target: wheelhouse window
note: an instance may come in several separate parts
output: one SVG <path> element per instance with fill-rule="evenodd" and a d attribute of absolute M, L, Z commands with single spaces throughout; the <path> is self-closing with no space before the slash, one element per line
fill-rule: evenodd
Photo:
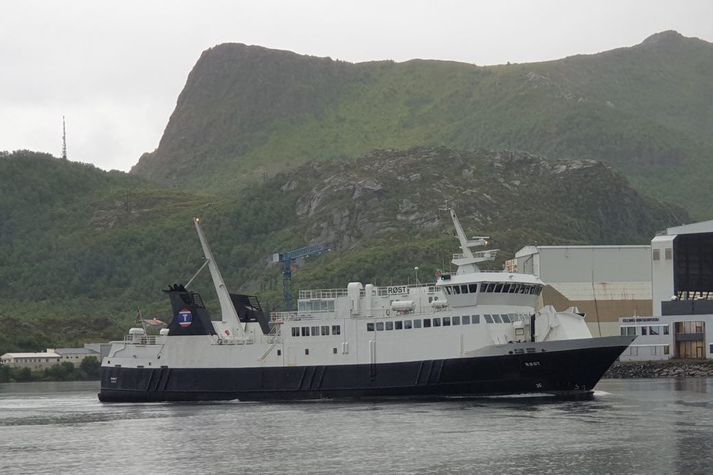
<path fill-rule="evenodd" d="M 456 316 L 452 317 L 452 324 L 455 325 L 460 325 L 460 321 L 461 317 L 459 316 Z"/>
<path fill-rule="evenodd" d="M 340 335 L 341 331 L 341 329 L 340 325 L 332 325 L 332 334 L 335 335 Z"/>
<path fill-rule="evenodd" d="M 449 317 L 443 317 L 443 326 L 450 326 L 451 324 L 451 318 Z"/>
<path fill-rule="evenodd" d="M 461 293 L 464 294 L 468 293 L 469 291 L 469 286 L 466 284 L 462 284 L 461 287 Z"/>
<path fill-rule="evenodd" d="M 304 336 L 310 336 L 310 332 L 309 327 L 301 327 L 301 335 Z"/>
<path fill-rule="evenodd" d="M 426 328 L 431 327 L 431 319 L 423 319 L 423 327 Z"/>
<path fill-rule="evenodd" d="M 460 294 L 460 286 L 456 285 L 454 286 L 453 287 L 454 293 L 456 294 Z"/>
<path fill-rule="evenodd" d="M 502 322 L 501 318 L 499 314 L 493 314 L 492 317 L 495 323 L 502 323 Z"/>
<path fill-rule="evenodd" d="M 377 322 L 376 325 L 376 330 L 379 331 L 384 331 L 384 323 L 382 322 Z"/>
<path fill-rule="evenodd" d="M 503 323 L 510 323 L 510 319 L 509 315 L 505 314 L 502 314 L 501 316 Z"/>
<path fill-rule="evenodd" d="M 300 328 L 298 327 L 294 327 L 291 329 L 292 335 L 293 337 L 297 337 L 300 336 Z"/>
<path fill-rule="evenodd" d="M 411 329 L 412 327 L 412 321 L 410 320 L 406 320 L 403 322 L 404 328 L 405 329 Z"/>
<path fill-rule="evenodd" d="M 452 293 L 452 291 L 451 286 L 446 286 L 444 287 L 447 294 L 447 295 L 451 295 Z"/>
<path fill-rule="evenodd" d="M 325 336 L 326 334 L 327 336 L 330 334 L 329 331 L 329 326 L 321 326 L 321 335 Z"/>
<path fill-rule="evenodd" d="M 433 323 L 433 326 L 436 327 L 440 327 L 441 325 L 441 319 L 439 318 L 434 318 L 432 319 Z"/>
<path fill-rule="evenodd" d="M 318 326 L 315 326 L 311 327 L 311 335 L 314 336 L 319 336 L 320 334 L 319 328 Z"/>
<path fill-rule="evenodd" d="M 477 291 L 477 284 L 469 284 L 469 292 L 472 293 L 476 293 Z"/>
<path fill-rule="evenodd" d="M 403 322 L 401 321 L 395 321 L 394 324 L 395 330 L 399 330 L 403 329 Z"/>
<path fill-rule="evenodd" d="M 389 321 L 385 322 L 385 328 L 388 332 L 389 331 L 393 330 L 393 323 L 392 321 Z"/>
<path fill-rule="evenodd" d="M 373 332 L 374 330 L 374 323 L 367 323 L 367 331 L 369 332 Z"/>
<path fill-rule="evenodd" d="M 470 324 L 470 316 L 468 315 L 466 315 L 462 317 L 463 326 L 464 325 Z"/>
<path fill-rule="evenodd" d="M 418 329 L 418 328 L 422 328 L 422 321 L 419 319 L 415 320 L 413 320 L 413 328 Z"/>
<path fill-rule="evenodd" d="M 486 314 L 485 313 L 484 318 L 487 324 L 488 323 L 493 323 L 493 320 L 490 314 Z"/>

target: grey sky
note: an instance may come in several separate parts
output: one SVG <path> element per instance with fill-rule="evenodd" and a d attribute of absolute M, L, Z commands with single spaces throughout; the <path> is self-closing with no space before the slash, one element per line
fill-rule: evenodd
<path fill-rule="evenodd" d="M 655 32 L 671 29 L 713 42 L 713 0 L 659 1 L 650 0 L 572 1 L 420 1 L 279 1 L 267 0 L 237 1 L 69 1 L 0 0 L 0 150 L 30 149 L 59 155 L 61 147 L 61 117 L 66 114 L 69 159 L 97 164 L 100 168 L 128 170 L 143 152 L 155 149 L 188 73 L 203 50 L 223 42 L 239 42 L 352 61 L 423 58 L 446 59 L 481 64 L 540 61 L 580 53 L 590 53 L 636 44 Z"/>

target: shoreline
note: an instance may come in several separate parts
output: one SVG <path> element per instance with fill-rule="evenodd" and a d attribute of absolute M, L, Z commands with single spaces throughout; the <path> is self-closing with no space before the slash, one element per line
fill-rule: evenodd
<path fill-rule="evenodd" d="M 713 377 L 713 360 L 685 360 L 669 359 L 671 360 L 651 361 L 626 361 L 628 362 L 616 361 L 601 378 L 616 379 L 651 378 L 680 378 L 703 377 Z"/>

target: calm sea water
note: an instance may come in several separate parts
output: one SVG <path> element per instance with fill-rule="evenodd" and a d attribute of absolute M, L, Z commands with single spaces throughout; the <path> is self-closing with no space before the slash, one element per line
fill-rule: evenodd
<path fill-rule="evenodd" d="M 185 404 L 101 404 L 96 400 L 97 383 L 34 383 L 0 384 L 0 474 L 37 473 L 435 473 L 713 473 L 713 379 L 680 380 L 603 380 L 592 401 L 576 402 L 507 398 L 429 402 L 324 402 L 277 404 L 247 403 Z"/>

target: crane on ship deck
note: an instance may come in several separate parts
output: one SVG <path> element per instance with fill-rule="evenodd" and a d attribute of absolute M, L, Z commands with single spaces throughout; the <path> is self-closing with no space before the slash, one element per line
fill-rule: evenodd
<path fill-rule="evenodd" d="M 326 244 L 321 243 L 306 246 L 289 251 L 273 254 L 273 263 L 280 263 L 282 268 L 283 284 L 283 298 L 286 312 L 292 309 L 293 296 L 292 295 L 292 267 L 297 259 L 320 255 L 330 250 Z"/>

